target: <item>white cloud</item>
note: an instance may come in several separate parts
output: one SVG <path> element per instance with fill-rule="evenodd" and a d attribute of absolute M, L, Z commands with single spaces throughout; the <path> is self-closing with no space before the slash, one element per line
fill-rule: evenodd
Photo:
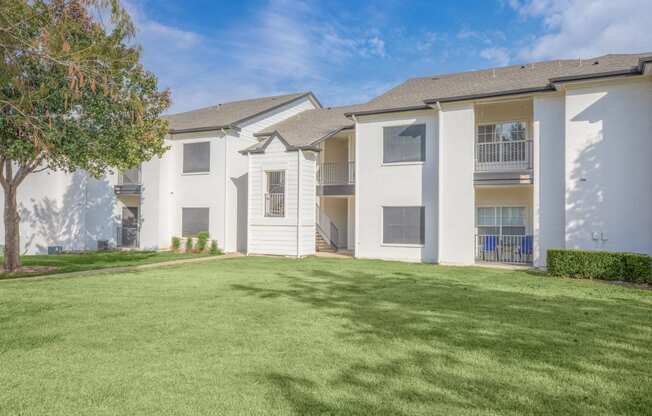
<path fill-rule="evenodd" d="M 652 1 L 648 0 L 529 0 L 525 1 L 511 1 L 510 5 L 524 19 L 542 19 L 544 32 L 518 51 L 518 56 L 524 60 L 564 58 L 590 57 L 608 53 L 646 52 L 652 50 L 652 31 L 649 30 L 652 13 Z"/>
<path fill-rule="evenodd" d="M 371 98 L 368 92 L 373 90 L 373 86 L 361 86 L 362 91 L 353 91 L 357 86 L 345 81 L 343 86 L 351 92 L 348 97 L 344 88 L 337 88 L 338 93 L 331 92 L 334 83 L 328 73 L 342 67 L 355 58 L 369 59 L 387 57 L 386 46 L 381 34 L 368 28 L 352 29 L 339 22 L 337 18 L 327 15 L 312 1 L 271 0 L 254 14 L 239 21 L 233 21 L 217 33 L 207 35 L 164 24 L 151 18 L 138 0 L 129 0 L 126 6 L 138 28 L 137 40 L 143 47 L 143 59 L 146 67 L 158 75 L 160 85 L 172 89 L 172 113 L 231 100 L 306 90 L 329 91 L 321 97 L 336 103 L 350 103 L 349 96 Z"/>
<path fill-rule="evenodd" d="M 510 54 L 508 48 L 496 47 L 486 48 L 480 51 L 480 56 L 485 59 L 492 62 L 494 65 L 501 66 L 505 66 L 509 64 L 510 60 Z"/>

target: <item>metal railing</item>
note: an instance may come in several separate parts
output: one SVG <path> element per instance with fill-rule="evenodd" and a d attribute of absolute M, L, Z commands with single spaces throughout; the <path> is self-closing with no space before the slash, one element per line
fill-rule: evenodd
<path fill-rule="evenodd" d="M 530 235 L 476 235 L 476 261 L 496 262 L 522 264 L 528 264 L 532 262 L 533 246 L 533 237 Z"/>
<path fill-rule="evenodd" d="M 355 184 L 355 161 L 350 161 L 348 162 L 328 162 L 322 163 L 318 166 L 317 177 L 317 181 L 318 185 L 350 185 Z"/>
<path fill-rule="evenodd" d="M 117 226 L 116 245 L 119 248 L 139 248 L 139 226 Z"/>
<path fill-rule="evenodd" d="M 532 169 L 532 140 L 520 140 L 516 141 L 508 141 L 485 143 L 476 143 L 475 148 L 475 168 L 476 172 L 527 169 Z"/>
<path fill-rule="evenodd" d="M 269 193 L 265 195 L 265 217 L 285 217 L 285 193 Z"/>

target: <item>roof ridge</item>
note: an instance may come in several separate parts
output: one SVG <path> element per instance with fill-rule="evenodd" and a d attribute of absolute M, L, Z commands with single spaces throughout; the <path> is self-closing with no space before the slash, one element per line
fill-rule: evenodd
<path fill-rule="evenodd" d="M 290 98 L 297 98 L 301 96 L 306 95 L 312 94 L 312 91 L 304 91 L 306 92 L 301 92 L 285 94 L 268 96 L 237 100 L 232 101 L 228 101 L 194 109 L 176 113 L 168 114 L 165 116 L 176 116 L 206 110 L 215 109 L 219 109 L 221 106 L 229 104 L 234 104 L 257 101 L 267 99 Z"/>

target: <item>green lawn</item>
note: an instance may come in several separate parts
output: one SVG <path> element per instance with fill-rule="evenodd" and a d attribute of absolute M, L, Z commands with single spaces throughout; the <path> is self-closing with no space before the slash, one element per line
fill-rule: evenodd
<path fill-rule="evenodd" d="M 0 281 L 0 414 L 30 415 L 187 415 L 258 415 L 481 415 L 548 414 L 552 415 L 649 414 L 652 404 L 652 292 L 594 282 L 535 276 L 522 271 L 448 267 L 387 262 L 312 258 L 299 261 L 275 258 L 243 257 L 173 267 L 63 279 Z"/>
<path fill-rule="evenodd" d="M 161 262 L 205 256 L 209 254 L 146 251 L 98 251 L 72 254 L 50 255 L 30 255 L 20 257 L 23 267 L 45 267 L 54 269 L 41 272 L 34 272 L 24 273 L 20 272 L 10 273 L 0 273 L 0 280 L 2 279 L 72 272 L 101 269 L 106 268 L 128 266 Z M 0 267 L 3 259 L 0 255 Z"/>

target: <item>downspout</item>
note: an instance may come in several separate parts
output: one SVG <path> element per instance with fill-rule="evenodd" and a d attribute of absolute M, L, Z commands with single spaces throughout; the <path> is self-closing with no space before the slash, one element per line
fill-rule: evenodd
<path fill-rule="evenodd" d="M 228 204 L 228 159 L 229 161 L 228 152 L 228 137 L 226 132 L 224 128 L 222 128 L 221 131 L 224 136 L 225 143 L 224 147 L 224 198 L 223 229 L 223 233 L 224 237 L 223 242 L 223 249 L 226 253 L 227 239 L 227 226 Z"/>
<path fill-rule="evenodd" d="M 296 254 L 297 258 L 300 258 L 300 227 L 301 223 L 300 219 L 301 207 L 301 161 L 301 150 L 297 148 L 297 171 L 298 175 L 297 180 L 297 218 L 296 222 L 297 226 L 296 237 Z"/>

